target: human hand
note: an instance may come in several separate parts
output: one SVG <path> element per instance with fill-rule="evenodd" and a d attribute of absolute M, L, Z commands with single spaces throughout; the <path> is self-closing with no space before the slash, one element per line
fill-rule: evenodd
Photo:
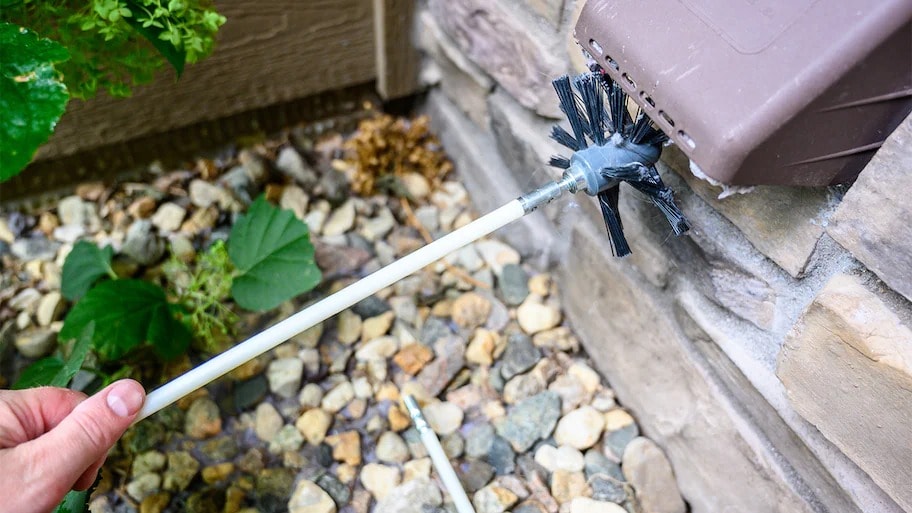
<path fill-rule="evenodd" d="M 142 406 L 145 396 L 142 386 L 133 380 L 120 380 L 88 398 L 83 393 L 61 388 L 44 387 L 18 391 L 0 390 L 0 492 L 3 496 L 1 510 L 12 512 L 46 512 L 52 510 L 70 490 L 85 490 L 93 484 L 109 450 L 130 425 Z"/>

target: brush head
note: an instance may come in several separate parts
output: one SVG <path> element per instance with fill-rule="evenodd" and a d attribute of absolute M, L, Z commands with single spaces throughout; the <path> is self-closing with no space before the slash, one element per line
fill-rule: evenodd
<path fill-rule="evenodd" d="M 632 115 L 628 108 L 627 94 L 601 70 L 596 69 L 592 72 L 574 77 L 563 76 L 553 81 L 560 105 L 570 125 L 570 132 L 555 124 L 550 137 L 574 152 L 571 156 L 552 156 L 550 165 L 563 169 L 576 180 L 579 190 L 597 196 L 615 256 L 625 256 L 631 252 L 626 241 L 618 211 L 620 182 L 626 182 L 649 197 L 667 218 L 675 233 L 679 235 L 689 230 L 689 225 L 674 202 L 672 193 L 663 183 L 655 167 L 661 154 L 662 146 L 668 139 L 638 107 Z"/>

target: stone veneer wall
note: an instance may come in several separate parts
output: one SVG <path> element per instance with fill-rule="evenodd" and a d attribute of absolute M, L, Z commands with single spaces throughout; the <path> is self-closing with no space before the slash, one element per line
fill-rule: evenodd
<path fill-rule="evenodd" d="M 670 457 L 682 492 L 695 513 L 833 512 L 912 512 L 912 233 L 908 195 L 912 189 L 912 119 L 904 121 L 849 190 L 760 187 L 751 193 L 718 200 L 720 190 L 693 177 L 682 154 L 668 147 L 659 168 L 694 227 L 687 237 L 675 238 L 657 211 L 628 187 L 622 194 L 622 217 L 634 255 L 624 259 L 612 259 L 599 212 L 590 197 L 564 199 L 504 230 L 504 235 L 521 250 L 556 264 L 571 322 L 625 404 Z M 421 78 L 431 87 L 425 106 L 481 211 L 492 209 L 556 175 L 544 162 L 560 149 L 546 136 L 559 111 L 549 81 L 560 74 L 583 71 L 582 59 L 571 35 L 581 0 L 427 0 L 416 18 L 415 39 L 425 56 Z"/>

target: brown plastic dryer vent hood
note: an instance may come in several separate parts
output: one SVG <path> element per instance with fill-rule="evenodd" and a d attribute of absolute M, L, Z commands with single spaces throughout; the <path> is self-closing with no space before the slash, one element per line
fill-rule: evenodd
<path fill-rule="evenodd" d="M 850 181 L 857 175 L 891 131 L 912 111 L 912 0 L 588 0 L 575 27 L 578 43 L 627 91 L 705 174 L 724 183 L 739 185 L 769 184 L 819 186 Z"/>

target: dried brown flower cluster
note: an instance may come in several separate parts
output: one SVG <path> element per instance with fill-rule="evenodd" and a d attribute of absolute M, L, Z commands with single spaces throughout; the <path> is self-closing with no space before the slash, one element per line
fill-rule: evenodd
<path fill-rule="evenodd" d="M 396 118 L 383 113 L 372 118 L 361 121 L 357 130 L 346 143 L 347 159 L 353 166 L 351 180 L 353 191 L 361 195 L 369 195 L 381 189 L 402 196 L 405 190 L 398 178 L 410 173 L 418 173 L 427 179 L 432 189 L 436 188 L 453 167 L 436 136 L 430 132 L 428 116 L 420 116 L 414 119 Z"/>

